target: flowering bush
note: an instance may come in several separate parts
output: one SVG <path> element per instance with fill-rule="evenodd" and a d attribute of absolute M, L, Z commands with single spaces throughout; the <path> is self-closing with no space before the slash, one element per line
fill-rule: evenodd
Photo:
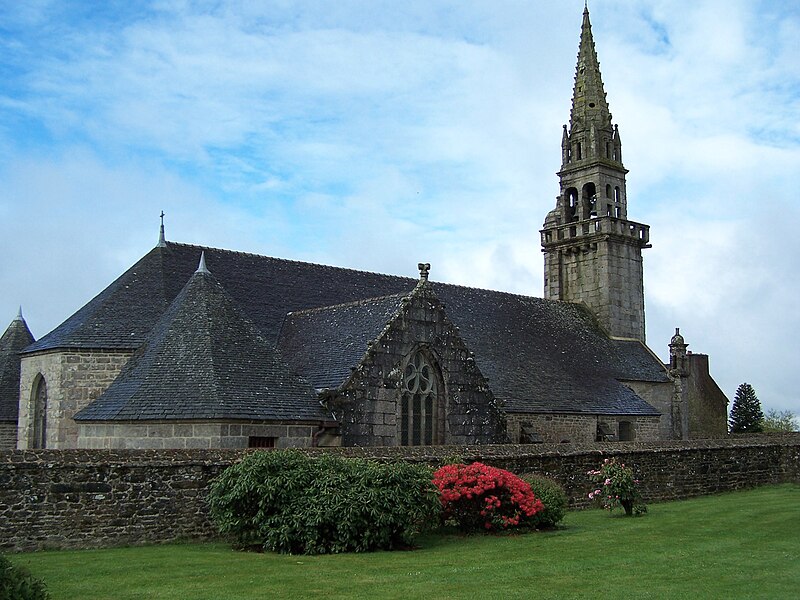
<path fill-rule="evenodd" d="M 445 465 L 434 473 L 433 483 L 439 489 L 445 522 L 453 524 L 463 531 L 500 531 L 515 527 L 533 526 L 532 518 L 544 508 L 542 502 L 534 496 L 530 485 L 509 471 L 492 467 L 477 462 L 469 465 L 459 464 Z"/>
<path fill-rule="evenodd" d="M 599 486 L 589 494 L 589 499 L 595 500 L 608 510 L 612 512 L 615 508 L 622 507 L 626 515 L 641 514 L 647 511 L 638 487 L 639 481 L 634 478 L 633 470 L 622 463 L 618 462 L 616 458 L 605 459 L 598 470 L 591 470 L 586 473 L 590 479 Z"/>

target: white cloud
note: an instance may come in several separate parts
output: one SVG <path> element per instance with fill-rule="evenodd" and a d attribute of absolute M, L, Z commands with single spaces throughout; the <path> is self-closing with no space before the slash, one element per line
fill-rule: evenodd
<path fill-rule="evenodd" d="M 539 295 L 542 287 L 538 230 L 557 193 L 561 124 L 568 119 L 581 7 L 521 1 L 494 2 L 201 2 L 165 1 L 96 13 L 89 2 L 65 12 L 58 4 L 30 3 L 0 13 L 9 30 L 0 39 L 5 78 L 0 84 L 0 219 L 17 225 L 0 240 L 0 315 L 12 319 L 20 302 L 39 336 L 93 296 L 156 242 L 159 210 L 166 210 L 169 239 L 413 276 L 420 260 L 431 262 L 433 279 Z M 649 341 L 661 356 L 676 324 L 696 351 L 711 352 L 713 372 L 731 397 L 740 378 L 750 380 L 766 404 L 799 412 L 796 340 L 800 331 L 793 305 L 798 289 L 795 181 L 800 165 L 800 71 L 795 54 L 800 11 L 756 1 L 611 0 L 591 10 L 608 99 L 621 132 L 629 175 L 630 217 L 651 224 L 654 247 L 645 254 Z"/>

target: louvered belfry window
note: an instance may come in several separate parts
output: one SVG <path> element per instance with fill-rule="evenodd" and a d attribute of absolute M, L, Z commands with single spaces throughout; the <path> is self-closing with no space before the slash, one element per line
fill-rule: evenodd
<path fill-rule="evenodd" d="M 403 381 L 403 392 L 401 397 L 400 416 L 400 445 L 431 445 L 441 443 L 441 435 L 440 430 L 441 424 L 439 388 L 436 368 L 422 350 L 415 352 L 405 367 Z"/>

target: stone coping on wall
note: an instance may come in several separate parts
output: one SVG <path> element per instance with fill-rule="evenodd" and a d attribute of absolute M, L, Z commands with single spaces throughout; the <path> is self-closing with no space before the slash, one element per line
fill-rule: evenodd
<path fill-rule="evenodd" d="M 384 461 L 403 460 L 418 462 L 440 463 L 447 459 L 461 459 L 465 461 L 534 457 L 569 456 L 596 454 L 600 457 L 636 453 L 649 453 L 743 447 L 800 446 L 800 432 L 789 433 L 730 436 L 722 438 L 682 441 L 632 442 L 606 442 L 575 444 L 522 444 L 446 446 L 301 448 L 297 450 L 312 455 L 328 453 L 346 457 L 371 459 Z M 72 449 L 68 450 L 0 450 L 0 465 L 39 465 L 52 462 L 61 466 L 98 463 L 127 465 L 146 464 L 151 466 L 184 463 L 210 466 L 231 464 L 256 449 L 167 449 L 145 450 Z"/>
<path fill-rule="evenodd" d="M 0 549 L 18 551 L 51 548 L 90 548 L 161 542 L 183 539 L 209 539 L 218 536 L 209 516 L 208 495 L 212 481 L 227 467 L 253 451 L 249 450 L 178 449 L 174 450 L 18 450 L 0 451 Z M 593 486 L 585 472 L 596 467 L 604 456 L 620 456 L 642 477 L 642 492 L 648 502 L 686 498 L 773 483 L 800 482 L 800 433 L 677 442 L 407 447 L 323 448 L 301 450 L 311 455 L 330 454 L 386 461 L 410 461 L 435 466 L 459 457 L 466 462 L 478 460 L 519 473 L 535 473 L 552 478 L 564 486 L 573 508 L 589 506 L 587 495 Z"/>

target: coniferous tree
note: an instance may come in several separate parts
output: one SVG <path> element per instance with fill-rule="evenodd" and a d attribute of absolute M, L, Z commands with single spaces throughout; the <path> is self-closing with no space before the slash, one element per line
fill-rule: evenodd
<path fill-rule="evenodd" d="M 759 400 L 752 386 L 747 383 L 742 383 L 737 389 L 733 404 L 730 413 L 729 424 L 731 433 L 757 433 L 763 431 L 763 423 L 764 417 Z"/>

